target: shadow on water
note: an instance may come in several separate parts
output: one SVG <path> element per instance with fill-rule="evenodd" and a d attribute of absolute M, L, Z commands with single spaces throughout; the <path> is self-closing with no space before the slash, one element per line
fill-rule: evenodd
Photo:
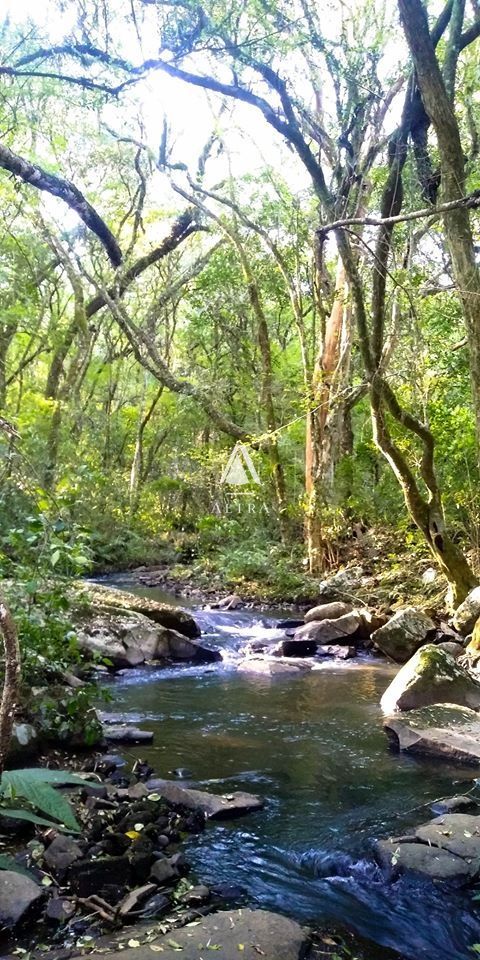
<path fill-rule="evenodd" d="M 196 784 L 224 791 L 247 789 L 266 797 L 265 811 L 230 824 L 211 826 L 187 847 L 188 857 L 198 875 L 207 882 L 239 884 L 253 901 L 306 921 L 342 923 L 384 947 L 394 948 L 410 960 L 464 960 L 473 956 L 471 945 L 480 941 L 480 922 L 471 893 L 463 894 L 405 877 L 387 884 L 372 859 L 374 839 L 403 833 L 430 816 L 428 809 L 418 811 L 419 805 L 466 788 L 471 772 L 389 753 L 377 704 L 395 669 L 374 661 L 325 667 L 303 676 L 272 680 L 238 674 L 232 667 L 240 649 L 251 638 L 273 630 L 275 617 L 251 612 L 200 611 L 195 614 L 204 632 L 226 650 L 226 664 L 205 668 L 133 670 L 119 678 L 113 687 L 112 713 L 153 729 L 156 741 L 131 752 L 150 761 L 160 775 L 169 776 L 175 768 L 188 767 Z M 156 591 L 141 591 L 152 597 Z"/>

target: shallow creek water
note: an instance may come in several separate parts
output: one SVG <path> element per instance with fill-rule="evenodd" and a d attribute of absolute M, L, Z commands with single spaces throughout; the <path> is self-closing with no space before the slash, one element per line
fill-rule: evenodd
<path fill-rule="evenodd" d="M 428 810 L 411 810 L 433 799 L 471 788 L 472 770 L 418 760 L 389 752 L 378 703 L 395 670 L 381 661 L 372 659 L 339 665 L 323 664 L 307 675 L 271 679 L 240 674 L 235 668 L 239 653 L 249 639 L 271 633 L 280 614 L 262 614 L 255 611 L 224 612 L 192 610 L 202 630 L 202 641 L 222 648 L 225 660 L 210 667 L 129 670 L 115 681 L 108 713 L 155 731 L 154 744 L 129 751 L 150 761 L 158 775 L 169 777 L 176 768 L 187 767 L 195 784 L 221 793 L 241 789 L 263 795 L 267 801 L 264 811 L 227 824 L 210 825 L 201 837 L 192 839 L 185 850 L 197 876 L 207 883 L 239 884 L 252 901 L 304 921 L 342 923 L 383 947 L 392 947 L 411 960 L 464 960 L 475 955 L 471 944 L 480 942 L 480 919 L 471 894 L 446 892 L 426 883 L 404 878 L 393 884 L 386 883 L 373 861 L 372 846 L 374 839 L 399 834 L 432 816 Z M 135 591 L 156 599 L 179 603 L 177 599 L 151 588 Z M 108 583 L 134 590 L 133 584 L 124 579 Z"/>

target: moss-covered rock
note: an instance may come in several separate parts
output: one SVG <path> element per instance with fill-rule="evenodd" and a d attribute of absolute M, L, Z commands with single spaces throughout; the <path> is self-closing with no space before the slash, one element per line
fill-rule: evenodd
<path fill-rule="evenodd" d="M 401 669 L 383 695 L 381 702 L 382 711 L 388 714 L 400 710 L 410 710 L 436 703 L 452 703 L 478 710 L 480 706 L 480 684 L 448 653 L 432 644 L 427 644 L 419 649 L 409 661 Z"/>
<path fill-rule="evenodd" d="M 434 634 L 435 626 L 432 620 L 422 612 L 410 607 L 398 611 L 382 626 L 373 632 L 371 638 L 376 647 L 388 657 L 398 663 L 405 663 L 421 645 L 425 644 L 430 634 Z"/>
<path fill-rule="evenodd" d="M 396 714 L 385 719 L 384 728 L 392 745 L 398 750 L 417 755 L 443 759 L 449 762 L 478 767 L 480 766 L 480 719 L 478 713 L 468 708 L 450 704 L 440 704 L 409 711 L 402 715 Z"/>
<path fill-rule="evenodd" d="M 141 597 L 125 591 L 110 588 L 103 585 L 91 583 L 92 584 L 82 584 L 76 596 L 76 606 L 85 614 L 89 612 L 103 612 L 108 611 L 120 613 L 137 613 L 164 627 L 175 630 L 192 639 L 200 637 L 200 629 L 192 616 L 182 609 L 147 598 Z"/>

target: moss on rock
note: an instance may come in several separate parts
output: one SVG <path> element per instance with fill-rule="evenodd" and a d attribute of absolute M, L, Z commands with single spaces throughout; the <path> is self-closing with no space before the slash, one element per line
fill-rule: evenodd
<path fill-rule="evenodd" d="M 419 649 L 398 673 L 382 697 L 381 704 L 384 713 L 391 713 L 397 710 L 410 710 L 436 703 L 452 703 L 478 710 L 480 706 L 480 685 L 447 651 L 440 649 L 432 644 L 427 644 Z"/>

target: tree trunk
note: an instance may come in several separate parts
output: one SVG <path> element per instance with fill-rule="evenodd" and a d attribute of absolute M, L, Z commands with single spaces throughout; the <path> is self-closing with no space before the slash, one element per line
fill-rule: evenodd
<path fill-rule="evenodd" d="M 371 382 L 370 393 L 374 441 L 390 465 L 401 487 L 409 514 L 417 527 L 423 534 L 433 556 L 447 580 L 449 586 L 447 601 L 449 607 L 454 608 L 464 600 L 477 581 L 463 553 L 446 532 L 440 491 L 437 482 L 434 464 L 434 441 L 429 429 L 401 407 L 387 383 L 377 376 Z M 398 423 L 418 437 L 423 447 L 420 471 L 428 493 L 428 500 L 422 495 L 405 455 L 393 440 L 387 422 L 386 409 Z"/>
<path fill-rule="evenodd" d="M 138 425 L 134 453 L 130 471 L 129 490 L 130 512 L 132 516 L 137 512 L 139 504 L 140 493 L 145 474 L 143 469 L 144 459 L 143 448 L 145 431 L 148 424 L 163 393 L 163 388 L 161 385 L 148 408 L 141 415 Z"/>
<path fill-rule="evenodd" d="M 421 0 L 398 0 L 401 17 L 415 67 L 423 103 L 436 132 L 441 165 L 441 188 L 443 202 L 459 200 L 465 195 L 465 161 L 453 105 L 456 63 L 461 47 L 461 30 L 463 19 L 463 7 L 460 0 L 456 0 L 452 17 L 452 25 L 445 58 L 445 80 L 442 76 L 429 30 L 427 16 Z M 465 319 L 469 347 L 470 369 L 476 425 L 477 441 L 480 445 L 480 270 L 476 262 L 469 210 L 460 207 L 444 215 L 445 232 L 458 293 Z"/>
<path fill-rule="evenodd" d="M 332 502 L 335 469 L 341 454 L 343 404 L 340 397 L 349 375 L 350 307 L 347 302 L 348 290 L 343 262 L 338 260 L 334 302 L 327 321 L 322 345 L 316 360 L 312 379 L 311 400 L 312 408 L 306 421 L 306 524 L 306 540 L 309 570 L 312 575 L 320 575 L 326 568 L 328 557 L 328 546 L 324 540 L 322 529 L 325 506 Z"/>
<path fill-rule="evenodd" d="M 0 703 L 0 776 L 3 771 L 10 744 L 16 708 L 18 700 L 21 671 L 21 664 L 19 644 L 15 624 L 8 608 L 2 600 L 0 600 L 0 630 L 3 639 L 4 655 L 4 681 L 2 695 Z"/>

